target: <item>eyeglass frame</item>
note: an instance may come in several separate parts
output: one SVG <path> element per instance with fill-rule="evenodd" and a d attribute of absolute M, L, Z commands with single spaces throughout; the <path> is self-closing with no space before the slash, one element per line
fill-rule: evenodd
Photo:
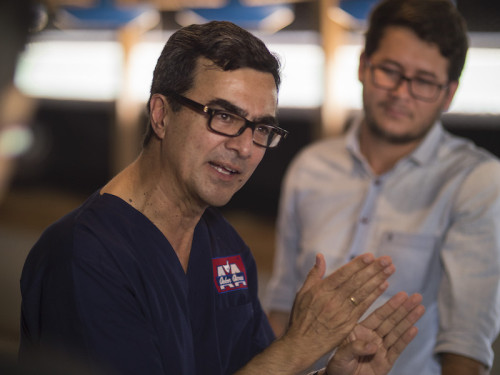
<path fill-rule="evenodd" d="M 367 59 L 365 59 L 366 64 L 370 69 L 371 76 L 372 78 L 372 82 L 375 87 L 389 91 L 397 90 L 405 80 L 408 85 L 408 91 L 413 98 L 419 100 L 430 103 L 435 102 L 438 98 L 442 90 L 447 89 L 449 86 L 450 82 L 443 84 L 436 83 L 428 81 L 429 84 L 435 86 L 437 89 L 435 96 L 432 98 L 428 98 L 417 95 L 413 92 L 412 83 L 419 78 L 415 77 L 410 78 L 401 72 L 395 70 L 393 71 L 398 73 L 400 77 L 395 86 L 391 88 L 383 86 L 376 82 L 375 78 L 374 69 L 382 69 L 381 64 L 373 64 Z"/>
<path fill-rule="evenodd" d="M 209 130 L 216 134 L 233 138 L 240 136 L 249 127 L 252 131 L 252 140 L 255 145 L 261 147 L 268 149 L 276 148 L 281 142 L 284 139 L 288 136 L 289 132 L 286 130 L 275 125 L 267 124 L 260 124 L 249 120 L 242 116 L 227 110 L 221 109 L 214 109 L 174 92 L 170 92 L 165 95 L 172 98 L 180 104 L 189 108 L 201 114 L 209 115 L 207 125 Z M 245 124 L 240 128 L 236 134 L 227 134 L 219 131 L 212 128 L 211 123 L 215 114 L 222 112 L 244 119 Z M 260 125 L 264 125 L 269 127 L 280 137 L 276 145 L 272 146 L 257 143 L 253 137 L 254 136 L 255 128 Z"/>

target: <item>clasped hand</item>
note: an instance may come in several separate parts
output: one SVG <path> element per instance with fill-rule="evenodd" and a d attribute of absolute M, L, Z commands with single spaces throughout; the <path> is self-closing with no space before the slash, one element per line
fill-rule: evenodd
<path fill-rule="evenodd" d="M 293 342 L 294 357 L 300 362 L 300 367 L 307 368 L 322 356 L 338 348 L 336 353 L 329 362 L 327 368 L 328 375 L 352 374 L 375 375 L 386 374 L 404 349 L 417 333 L 417 328 L 413 325 L 423 314 L 425 309 L 421 304 L 421 296 L 416 294 L 409 297 L 403 292 L 396 295 L 358 324 L 359 319 L 369 307 L 388 287 L 387 279 L 396 271 L 389 256 L 384 256 L 377 259 L 371 254 L 363 254 L 323 279 L 326 267 L 324 258 L 320 253 L 316 259 L 316 263 L 309 273 L 307 279 L 297 295 L 292 311 L 288 330 L 282 339 Z"/>

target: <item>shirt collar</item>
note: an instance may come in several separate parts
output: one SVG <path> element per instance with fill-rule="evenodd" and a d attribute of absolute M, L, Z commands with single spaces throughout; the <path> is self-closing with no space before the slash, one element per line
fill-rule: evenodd
<path fill-rule="evenodd" d="M 440 142 L 444 133 L 441 121 L 437 121 L 432 127 L 424 139 L 420 144 L 408 157 L 412 159 L 417 163 L 422 165 L 427 164 L 434 160 L 438 151 L 439 145 Z"/>
<path fill-rule="evenodd" d="M 409 155 L 405 158 L 413 161 L 418 164 L 422 165 L 430 163 L 434 159 L 444 132 L 441 121 L 436 121 L 428 133 L 418 147 Z M 365 162 L 365 157 L 361 154 L 359 142 L 359 133 L 361 122 L 363 118 L 362 116 L 358 116 L 353 121 L 346 134 L 346 148 L 354 157 L 360 161 Z"/>

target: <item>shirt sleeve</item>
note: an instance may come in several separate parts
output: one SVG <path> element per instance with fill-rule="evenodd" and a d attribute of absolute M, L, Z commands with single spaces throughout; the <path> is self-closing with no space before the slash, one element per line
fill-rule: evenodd
<path fill-rule="evenodd" d="M 492 343 L 499 332 L 500 314 L 500 165 L 495 159 L 481 164 L 471 171 L 463 182 L 454 201 L 452 222 L 445 238 L 441 253 L 444 273 L 441 283 L 438 300 L 440 328 L 435 349 L 436 353 L 448 352 L 471 357 L 491 367 L 493 359 Z"/>
<path fill-rule="evenodd" d="M 267 310 L 271 310 L 287 312 L 291 310 L 296 294 L 300 276 L 295 263 L 298 258 L 300 250 L 300 227 L 295 191 L 295 186 L 299 172 L 299 165 L 296 160 L 291 166 L 287 172 L 282 187 L 277 222 L 277 230 L 275 251 L 272 276 L 268 286 L 265 305 Z"/>

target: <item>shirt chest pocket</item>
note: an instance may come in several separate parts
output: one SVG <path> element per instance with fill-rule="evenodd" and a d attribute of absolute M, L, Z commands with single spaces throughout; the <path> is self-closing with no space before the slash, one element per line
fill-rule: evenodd
<path fill-rule="evenodd" d="M 237 342 L 243 333 L 248 334 L 248 330 L 252 328 L 251 324 L 254 312 L 248 289 L 245 289 L 235 291 L 221 294 L 216 297 L 216 321 L 219 339 L 228 346 L 234 345 L 236 340 Z"/>
<path fill-rule="evenodd" d="M 253 307 L 251 302 L 243 305 L 237 306 L 227 307 L 217 311 L 217 316 L 216 321 L 219 346 L 219 354 L 223 363 L 223 368 L 235 370 L 248 360 L 250 355 L 254 328 L 253 321 Z M 241 364 L 236 367 L 235 363 Z"/>
<path fill-rule="evenodd" d="M 389 287 L 385 294 L 393 295 L 400 291 L 405 291 L 409 294 L 418 292 L 422 293 L 427 277 L 432 268 L 433 262 L 438 262 L 436 247 L 438 239 L 434 236 L 425 234 L 413 234 L 398 232 L 385 232 L 382 236 L 378 250 L 378 255 L 387 255 L 391 257 L 396 268 L 396 272 L 389 280 Z"/>

